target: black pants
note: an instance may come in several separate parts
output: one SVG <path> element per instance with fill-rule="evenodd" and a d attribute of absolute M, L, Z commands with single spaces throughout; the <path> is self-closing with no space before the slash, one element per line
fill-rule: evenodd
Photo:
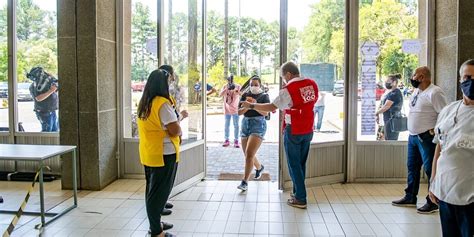
<path fill-rule="evenodd" d="M 468 205 L 462 206 L 454 205 L 444 202 L 440 200 L 439 204 L 440 214 L 443 236 L 453 236 L 472 237 L 474 234 L 474 202 Z"/>
<path fill-rule="evenodd" d="M 145 170 L 146 182 L 146 188 L 145 197 L 147 214 L 150 225 L 150 230 L 152 236 L 161 234 L 162 230 L 161 225 L 161 213 L 168 199 L 172 189 L 176 175 L 177 167 L 176 158 L 176 154 L 171 155 L 165 155 L 164 160 L 165 166 L 161 167 L 152 167 L 144 166 Z"/>

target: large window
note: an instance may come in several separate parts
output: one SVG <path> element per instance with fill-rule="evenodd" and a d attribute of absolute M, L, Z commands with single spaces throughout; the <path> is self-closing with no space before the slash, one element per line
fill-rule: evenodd
<path fill-rule="evenodd" d="M 131 124 L 125 124 L 125 126 L 131 126 L 132 130 L 125 129 L 125 131 L 130 131 L 132 132 L 124 135 L 128 137 L 138 137 L 138 131 L 136 121 L 137 108 L 145 85 L 148 77 L 151 72 L 158 68 L 158 58 L 157 39 L 158 35 L 157 30 L 157 1 L 137 0 L 131 0 L 131 39 L 125 39 L 125 42 L 131 42 L 130 48 L 126 48 L 125 50 L 131 50 L 131 62 L 125 62 L 125 64 L 130 63 L 130 75 L 125 75 L 130 77 L 130 84 L 125 84 L 124 87 L 130 86 L 131 94 L 125 93 L 125 95 L 129 97 L 131 105 L 129 108 L 132 116 Z"/>
<path fill-rule="evenodd" d="M 345 20 L 345 1 L 337 0 L 297 0 L 295 1 L 289 1 L 288 12 L 288 42 L 287 46 L 288 60 L 291 60 L 299 64 L 302 77 L 310 78 L 316 81 L 320 90 L 319 99 L 314 109 L 315 113 L 315 122 L 313 142 L 325 142 L 342 140 L 344 128 L 344 89 L 345 85 L 343 76 L 344 62 Z"/>
<path fill-rule="evenodd" d="M 179 109 L 188 111 L 189 117 L 181 122 L 183 143 L 187 143 L 198 140 L 203 138 L 202 124 L 203 110 L 203 102 L 201 98 L 202 91 L 196 90 L 196 85 L 202 85 L 202 68 L 203 64 L 202 45 L 202 0 L 169 0 L 164 2 L 164 27 L 165 31 L 163 46 L 164 44 L 164 63 L 173 66 L 175 71 L 175 77 L 173 82 L 170 86 L 170 92 L 176 100 Z"/>
<path fill-rule="evenodd" d="M 7 24 L 7 0 L 0 0 L 0 132 L 9 130 L 9 123 L 8 100 L 8 50 L 7 41 L 8 37 Z"/>
<path fill-rule="evenodd" d="M 130 85 L 125 84 L 130 87 L 131 95 L 124 91 L 124 97 L 129 96 L 130 111 L 125 103 L 125 113 L 131 112 L 131 124 L 124 124 L 124 126 L 131 126 L 132 130 L 124 129 L 126 137 L 138 137 L 136 118 L 137 107 L 149 74 L 159 66 L 159 48 L 161 45 L 164 61 L 160 64 L 168 64 L 174 67 L 175 73 L 174 81 L 170 86 L 170 92 L 177 102 L 179 110 L 188 110 L 189 117 L 181 122 L 183 144 L 198 140 L 203 139 L 202 122 L 202 101 L 194 89 L 194 85 L 202 83 L 202 1 L 174 0 L 165 1 L 163 11 L 163 27 L 165 34 L 158 40 L 159 35 L 157 21 L 157 1 L 137 0 L 131 0 L 131 39 L 123 39 L 131 42 L 130 49 L 125 46 L 125 50 L 130 50 Z"/>
<path fill-rule="evenodd" d="M 408 99 L 413 89 L 410 84 L 409 80 L 414 70 L 419 65 L 419 58 L 422 42 L 418 38 L 418 0 L 411 0 L 397 1 L 393 0 L 375 1 L 360 0 L 359 8 L 359 82 L 362 95 L 358 104 L 358 140 L 372 141 L 377 140 L 407 140 L 408 132 L 402 132 L 395 135 L 390 128 L 391 124 L 391 118 L 400 113 L 408 114 Z M 375 114 L 384 105 L 387 100 L 394 102 L 389 111 L 379 115 L 378 123 Z M 390 89 L 396 83 L 386 86 L 386 82 L 394 82 L 393 77 L 398 77 L 398 85 Z"/>
<path fill-rule="evenodd" d="M 18 131 L 33 132 L 56 132 L 59 130 L 57 113 L 58 107 L 58 97 L 57 92 L 54 88 L 59 87 L 59 83 L 56 82 L 57 74 L 57 53 L 56 0 L 18 0 L 16 9 L 17 59 L 16 65 L 18 110 Z M 32 72 L 32 68 L 42 67 L 42 70 L 34 70 L 29 78 L 26 74 Z"/>
<path fill-rule="evenodd" d="M 7 0 L 0 0 L 0 131 L 14 130 L 20 132 L 59 132 L 58 106 L 58 98 L 56 88 L 60 88 L 57 78 L 57 31 L 56 0 L 17 0 L 14 8 L 16 19 L 12 19 L 16 24 L 16 52 L 16 60 L 13 65 L 8 65 L 9 51 L 8 40 L 10 36 L 7 28 L 8 16 Z M 9 72 L 13 68 L 17 86 L 15 89 L 17 101 L 13 102 L 13 107 L 9 106 L 8 100 L 13 98 L 13 92 L 9 90 L 8 84 L 13 83 L 13 78 L 9 78 Z M 14 114 L 17 123 L 14 128 L 9 128 L 9 114 Z M 28 76 L 29 72 L 35 72 Z M 17 113 L 9 113 L 13 110 Z"/>

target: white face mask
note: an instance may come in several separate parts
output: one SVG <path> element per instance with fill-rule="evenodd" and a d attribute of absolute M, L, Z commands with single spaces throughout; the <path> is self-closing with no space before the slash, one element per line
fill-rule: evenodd
<path fill-rule="evenodd" d="M 253 94 L 258 94 L 262 92 L 262 89 L 258 86 L 251 86 L 250 88 L 250 92 Z"/>

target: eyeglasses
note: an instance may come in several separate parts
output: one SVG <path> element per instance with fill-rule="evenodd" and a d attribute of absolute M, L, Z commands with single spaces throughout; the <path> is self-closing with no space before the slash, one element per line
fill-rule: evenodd
<path fill-rule="evenodd" d="M 411 102 L 411 106 L 414 107 L 416 104 L 418 97 L 418 92 L 413 98 Z"/>

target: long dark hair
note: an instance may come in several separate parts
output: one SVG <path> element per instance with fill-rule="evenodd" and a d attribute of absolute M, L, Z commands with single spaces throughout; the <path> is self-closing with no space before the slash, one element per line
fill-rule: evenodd
<path fill-rule="evenodd" d="M 145 120 L 148 118 L 151 112 L 152 102 L 156 96 L 160 96 L 165 98 L 172 102 L 170 98 L 168 81 L 169 73 L 168 71 L 161 69 L 157 69 L 152 72 L 149 76 L 143 92 L 142 96 L 138 105 L 138 118 Z"/>

